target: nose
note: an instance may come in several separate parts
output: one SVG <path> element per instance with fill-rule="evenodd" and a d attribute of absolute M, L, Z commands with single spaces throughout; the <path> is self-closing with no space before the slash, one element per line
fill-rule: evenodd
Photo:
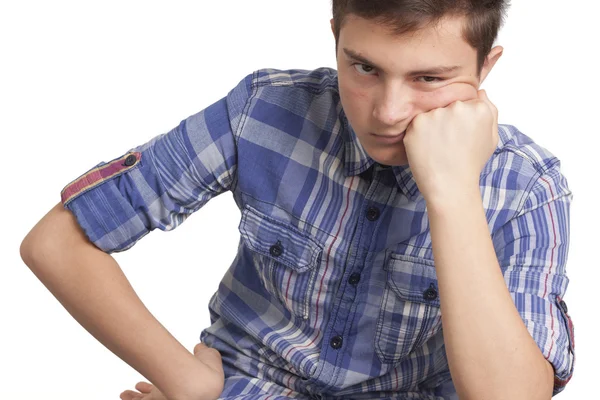
<path fill-rule="evenodd" d="M 390 85 L 385 88 L 374 108 L 373 113 L 373 117 L 386 126 L 395 126 L 401 123 L 412 115 L 413 109 L 413 101 L 410 89 L 404 85 L 401 84 L 397 85 Z"/>

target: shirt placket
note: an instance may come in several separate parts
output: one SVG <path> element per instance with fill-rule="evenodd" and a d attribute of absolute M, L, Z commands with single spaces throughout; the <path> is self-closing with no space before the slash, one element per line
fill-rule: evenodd
<path fill-rule="evenodd" d="M 374 253 L 380 247 L 385 238 L 378 230 L 379 222 L 389 210 L 389 206 L 392 202 L 397 190 L 396 182 L 391 169 L 375 165 L 373 169 L 372 177 L 360 209 L 352 220 L 355 225 L 354 235 L 351 242 L 349 253 L 326 331 L 327 332 L 322 345 L 321 359 L 334 369 L 322 370 L 322 378 L 325 373 L 331 374 L 329 381 L 321 380 L 324 389 L 328 388 L 335 389 L 343 380 L 345 368 L 347 364 L 346 358 L 351 356 L 353 338 L 348 336 L 355 318 L 355 306 L 360 283 L 370 275 Z"/>

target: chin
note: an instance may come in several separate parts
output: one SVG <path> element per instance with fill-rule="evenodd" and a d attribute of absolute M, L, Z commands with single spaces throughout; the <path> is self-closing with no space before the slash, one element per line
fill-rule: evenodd
<path fill-rule="evenodd" d="M 394 152 L 389 151 L 378 151 L 368 152 L 371 158 L 378 163 L 383 165 L 394 166 L 403 166 L 408 165 L 407 157 L 405 151 L 392 151 Z"/>

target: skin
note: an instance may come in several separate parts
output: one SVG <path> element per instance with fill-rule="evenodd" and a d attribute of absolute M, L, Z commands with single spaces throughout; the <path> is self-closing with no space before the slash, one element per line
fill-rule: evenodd
<path fill-rule="evenodd" d="M 416 116 L 438 108 L 445 107 L 455 102 L 477 99 L 479 87 L 502 54 L 502 47 L 496 47 L 491 51 L 487 61 L 480 74 L 477 70 L 477 53 L 462 37 L 462 19 L 443 20 L 438 28 L 431 27 L 399 37 L 391 34 L 388 29 L 370 21 L 350 15 L 346 18 L 340 33 L 337 56 L 340 97 L 347 117 L 367 153 L 376 161 L 385 165 L 406 165 L 408 161 L 403 140 L 391 145 L 381 141 L 371 134 L 395 135 L 405 131 Z M 459 66 L 457 70 L 446 74 L 413 76 L 411 72 L 432 68 L 438 66 Z M 365 64 L 349 56 L 345 50 L 357 53 L 372 63 Z"/>
<path fill-rule="evenodd" d="M 224 379 L 220 356 L 217 351 L 199 346 L 194 355 L 175 339 L 144 305 L 114 258 L 90 242 L 71 211 L 58 202 L 34 227 L 21 242 L 20 253 L 22 260 L 79 324 L 109 350 L 151 382 L 170 400 L 195 400 L 209 398 L 217 398 L 222 391 Z M 153 394 L 149 399 L 156 398 Z"/>
<path fill-rule="evenodd" d="M 443 328 L 450 371 L 460 399 L 549 399 L 552 393 L 553 371 L 523 324 L 505 284 L 490 237 L 479 188 L 479 175 L 498 144 L 498 111 L 480 86 L 501 56 L 503 49 L 497 45 L 489 52 L 481 72 L 477 70 L 477 52 L 462 37 L 463 18 L 451 17 L 413 33 L 397 36 L 374 22 L 350 15 L 346 19 L 337 42 L 338 75 L 340 95 L 344 111 L 360 142 L 371 158 L 384 165 L 409 165 L 427 205 L 441 302 Z M 140 392 L 124 391 L 120 399 L 164 400 L 164 396 L 149 383 L 141 382 L 135 388 Z M 419 74 L 412 73 L 440 66 L 458 67 L 451 72 Z"/>
<path fill-rule="evenodd" d="M 222 389 L 224 379 L 223 378 L 223 372 L 222 363 L 220 355 L 216 350 L 210 348 L 199 342 L 194 348 L 193 352 L 196 359 L 218 374 L 214 377 L 212 377 L 212 380 L 220 380 L 219 384 Z M 136 384 L 134 388 L 138 391 L 130 390 L 126 390 L 120 394 L 120 398 L 123 400 L 143 399 L 144 400 L 168 400 L 157 387 L 147 382 L 141 381 Z M 207 399 L 217 399 L 218 395 L 211 397 L 207 397 Z"/>

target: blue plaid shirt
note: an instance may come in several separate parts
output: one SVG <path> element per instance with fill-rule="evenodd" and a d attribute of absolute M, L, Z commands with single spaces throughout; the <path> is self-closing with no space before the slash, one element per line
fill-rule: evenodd
<path fill-rule="evenodd" d="M 426 206 L 409 168 L 378 165 L 366 154 L 346 118 L 340 102 L 336 70 L 323 68 L 312 71 L 260 70 L 246 77 L 226 97 L 180 123 L 177 127 L 107 163 L 101 163 L 65 187 L 62 194 L 63 205 L 74 213 L 87 236 L 98 247 L 108 253 L 127 250 L 152 229 L 171 230 L 215 196 L 230 190 L 241 213 L 238 254 L 210 302 L 211 324 L 201 335 L 202 341 L 221 352 L 227 376 L 222 398 L 273 400 L 277 398 L 366 399 L 379 398 L 456 399 L 445 352 L 436 274 Z M 555 394 L 562 390 L 572 374 L 574 359 L 573 327 L 563 299 L 568 283 L 565 269 L 569 239 L 569 207 L 572 197 L 557 158 L 512 126 L 500 125 L 498 148 L 481 173 L 480 188 L 493 244 L 510 293 L 526 327 L 555 369 Z"/>

